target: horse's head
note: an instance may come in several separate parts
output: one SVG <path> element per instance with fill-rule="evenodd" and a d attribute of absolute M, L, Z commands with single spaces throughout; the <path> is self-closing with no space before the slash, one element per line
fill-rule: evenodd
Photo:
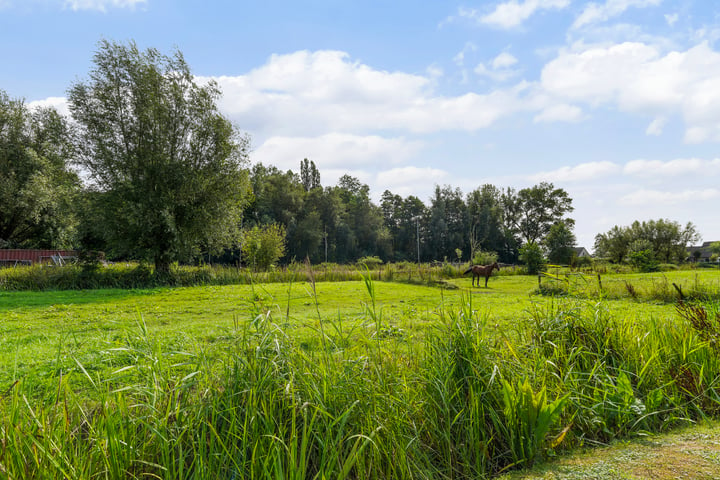
<path fill-rule="evenodd" d="M 493 268 L 494 269 L 497 269 L 499 272 L 500 268 L 500 267 L 498 263 L 496 262 L 494 262 L 491 267 L 491 272 Z"/>

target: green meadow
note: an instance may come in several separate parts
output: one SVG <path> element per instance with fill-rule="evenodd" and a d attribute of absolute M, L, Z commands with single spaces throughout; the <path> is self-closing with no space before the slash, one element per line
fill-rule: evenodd
<path fill-rule="evenodd" d="M 694 270 L 647 274 L 577 274 L 559 271 L 541 279 L 504 273 L 491 277 L 488 288 L 470 286 L 470 277 L 457 276 L 424 285 L 371 279 L 313 282 L 303 276 L 276 283 L 137 289 L 0 291 L 0 477 L 17 478 L 477 478 L 529 467 L 575 448 L 604 445 L 617 438 L 631 438 L 663 432 L 715 417 L 720 408 L 720 286 L 720 271 Z"/>

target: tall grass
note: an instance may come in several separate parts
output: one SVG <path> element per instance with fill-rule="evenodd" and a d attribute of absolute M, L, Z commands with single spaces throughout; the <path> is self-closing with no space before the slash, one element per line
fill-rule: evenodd
<path fill-rule="evenodd" d="M 717 278 L 709 280 L 701 280 L 697 273 L 690 277 L 681 277 L 671 280 L 664 274 L 650 274 L 639 276 L 626 276 L 619 278 L 613 276 L 589 275 L 573 272 L 558 273 L 549 271 L 540 277 L 540 284 L 534 293 L 549 296 L 571 296 L 579 298 L 593 298 L 609 300 L 625 299 L 629 298 L 638 301 L 646 301 L 668 303 L 673 303 L 679 300 L 701 301 L 703 302 L 720 301 L 720 282 Z"/>
<path fill-rule="evenodd" d="M 10 478 L 76 479 L 95 478 L 231 479 L 236 478 L 407 478 L 448 479 L 476 478 L 531 464 L 566 447 L 666 429 L 674 425 L 717 414 L 720 403 L 720 362 L 717 341 L 720 324 L 717 304 L 693 304 L 679 308 L 678 324 L 633 323 L 609 315 L 602 302 L 551 302 L 549 306 L 535 308 L 517 322 L 515 331 L 497 331 L 488 315 L 475 310 L 469 295 L 458 309 L 441 309 L 438 323 L 423 345 L 409 346 L 393 335 L 383 335 L 385 326 L 372 277 L 365 277 L 368 296 L 364 316 L 354 321 L 318 317 L 323 340 L 316 349 L 297 344 L 278 325 L 275 316 L 283 317 L 282 309 L 259 305 L 245 322 L 237 321 L 222 353 L 189 343 L 187 348 L 171 350 L 147 330 L 141 316 L 121 344 L 112 347 L 115 371 L 103 377 L 81 362 L 72 374 L 57 373 L 55 385 L 39 392 L 26 390 L 24 380 L 0 393 L 0 476 Z"/>
<path fill-rule="evenodd" d="M 404 262 L 396 264 L 379 265 L 369 271 L 364 265 L 349 265 L 327 264 L 314 265 L 309 269 L 304 263 L 292 263 L 288 266 L 259 272 L 248 269 L 229 266 L 174 266 L 169 273 L 156 274 L 151 266 L 144 264 L 117 264 L 89 267 L 78 265 L 52 266 L 24 266 L 13 268 L 0 268 L 0 291 L 120 288 L 128 289 L 141 288 L 243 284 L 260 283 L 284 283 L 302 280 L 322 282 L 329 281 L 359 281 L 368 275 L 377 280 L 401 282 L 413 284 L 435 285 L 439 283 L 448 288 L 454 288 L 444 280 L 461 276 L 463 270 L 460 266 L 449 264 L 432 265 Z"/>

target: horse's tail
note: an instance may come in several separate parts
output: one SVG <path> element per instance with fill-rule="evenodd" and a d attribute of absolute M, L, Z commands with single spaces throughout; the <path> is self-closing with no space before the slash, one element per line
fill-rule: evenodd
<path fill-rule="evenodd" d="M 463 275 L 470 273 L 472 270 L 472 265 L 470 268 L 463 273 Z"/>

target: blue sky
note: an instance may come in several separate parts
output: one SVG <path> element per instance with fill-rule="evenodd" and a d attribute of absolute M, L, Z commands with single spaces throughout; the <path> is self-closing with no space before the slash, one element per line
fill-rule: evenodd
<path fill-rule="evenodd" d="M 98 40 L 136 41 L 139 46 L 182 51 L 199 80 L 216 79 L 224 93 L 220 108 L 253 140 L 252 160 L 298 171 L 301 159 L 310 157 L 319 167 L 324 185 L 331 185 L 346 172 L 368 184 L 376 201 L 385 189 L 404 196 L 414 194 L 428 203 L 435 185 L 449 184 L 467 193 L 485 183 L 521 188 L 546 180 L 567 190 L 574 201 L 578 244 L 591 249 L 596 234 L 633 221 L 665 218 L 683 223 L 693 222 L 706 241 L 720 240 L 720 29 L 720 3 L 703 0 L 522 0 L 426 2 L 363 0 L 268 1 L 73 0 L 0 0 L 0 89 L 31 104 L 50 104 L 66 112 L 64 96 L 71 82 L 87 77 Z"/>

